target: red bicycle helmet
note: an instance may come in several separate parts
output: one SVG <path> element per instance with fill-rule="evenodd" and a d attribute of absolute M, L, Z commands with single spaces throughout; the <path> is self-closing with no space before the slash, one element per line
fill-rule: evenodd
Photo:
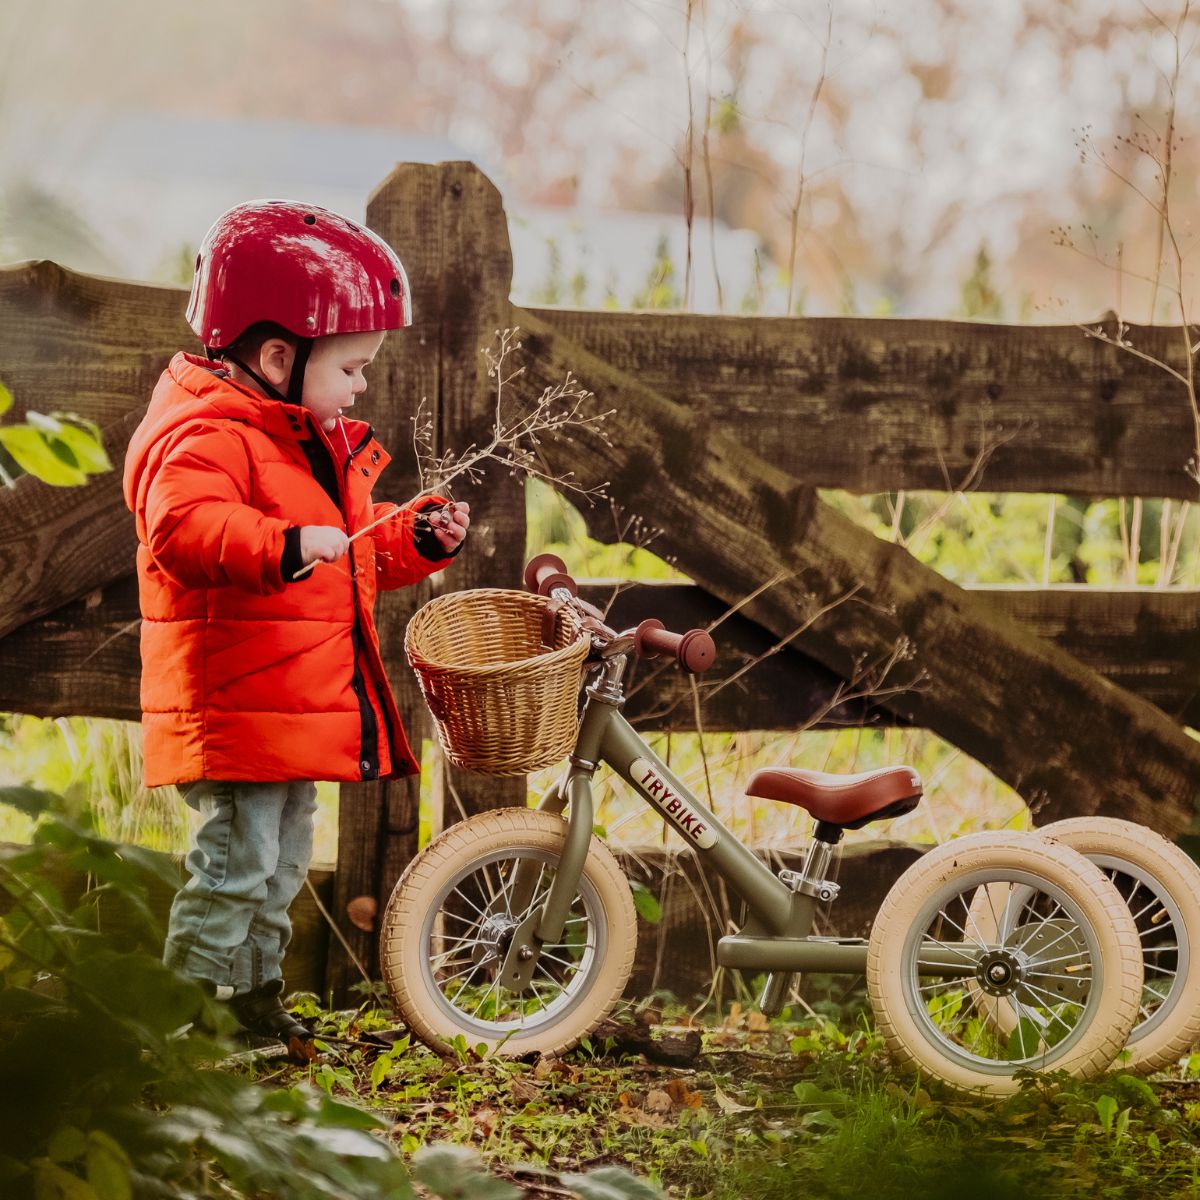
<path fill-rule="evenodd" d="M 241 204 L 221 215 L 208 232 L 199 251 L 187 316 L 190 326 L 209 351 L 228 347 L 253 324 L 270 320 L 303 340 L 334 334 L 389 330 L 411 325 L 410 290 L 403 266 L 393 249 L 373 232 L 336 213 L 314 205 L 278 200 L 263 200 Z"/>

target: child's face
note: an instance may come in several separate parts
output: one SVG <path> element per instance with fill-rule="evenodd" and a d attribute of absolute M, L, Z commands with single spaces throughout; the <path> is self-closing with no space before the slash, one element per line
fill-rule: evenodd
<path fill-rule="evenodd" d="M 315 340 L 306 369 L 301 403 L 312 413 L 325 431 L 332 430 L 340 413 L 353 406 L 356 396 L 364 391 L 367 385 L 363 372 L 375 357 L 383 341 L 384 333 L 380 331 L 326 336 Z"/>

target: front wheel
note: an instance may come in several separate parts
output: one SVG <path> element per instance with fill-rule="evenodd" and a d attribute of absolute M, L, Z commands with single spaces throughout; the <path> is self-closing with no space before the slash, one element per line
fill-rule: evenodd
<path fill-rule="evenodd" d="M 893 1056 L 958 1089 L 1003 1094 L 1017 1091 L 1021 1071 L 1063 1070 L 1086 1079 L 1104 1071 L 1120 1052 L 1136 1019 L 1142 984 L 1142 959 L 1136 925 L 1120 895 L 1099 869 L 1071 849 L 1030 834 L 980 834 L 959 838 L 928 853 L 905 872 L 886 896 L 870 935 L 866 980 L 878 1025 Z M 999 1001 L 1019 1015 L 1011 1029 L 997 1030 L 992 1011 Z"/>
<path fill-rule="evenodd" d="M 509 992 L 498 975 L 514 931 L 547 896 L 565 843 L 566 824 L 559 815 L 526 809 L 501 809 L 473 816 L 445 831 L 414 859 L 395 887 L 382 919 L 380 953 L 382 973 L 407 1028 L 429 1045 L 440 1048 L 458 1035 L 508 1056 L 565 1051 L 594 1029 L 619 999 L 631 972 L 636 944 L 636 917 L 629 885 L 610 851 L 593 837 L 560 941 L 543 945 L 531 983 L 522 992 Z M 529 902 L 513 905 L 514 872 L 521 863 L 535 881 Z"/>

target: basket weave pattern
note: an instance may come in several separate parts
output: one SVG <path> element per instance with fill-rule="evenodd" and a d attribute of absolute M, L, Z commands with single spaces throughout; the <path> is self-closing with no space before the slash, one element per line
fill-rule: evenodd
<path fill-rule="evenodd" d="M 547 603 L 542 597 L 505 589 L 477 589 L 446 594 L 427 603 L 410 619 L 404 645 L 435 721 L 441 745 L 450 763 L 474 773 L 498 776 L 521 775 L 555 763 L 572 750 L 578 733 L 577 698 L 589 642 L 571 608 L 561 609 L 554 630 L 554 647 L 548 650 L 542 643 L 543 616 Z"/>

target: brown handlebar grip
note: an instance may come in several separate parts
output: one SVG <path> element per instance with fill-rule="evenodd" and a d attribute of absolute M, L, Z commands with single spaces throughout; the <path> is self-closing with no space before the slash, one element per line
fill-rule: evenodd
<path fill-rule="evenodd" d="M 701 629 L 691 629 L 684 634 L 676 654 L 681 667 L 687 672 L 693 674 L 703 673 L 713 664 L 716 654 L 715 644 L 710 634 Z"/>
<path fill-rule="evenodd" d="M 683 634 L 677 634 L 666 630 L 661 622 L 655 619 L 649 619 L 640 623 L 635 632 L 635 648 L 638 654 L 645 657 L 668 655 L 675 657 L 681 667 L 690 673 L 701 673 L 713 664 L 716 651 L 714 641 L 705 630 L 693 629 Z"/>
<path fill-rule="evenodd" d="M 527 564 L 524 573 L 524 582 L 527 590 L 548 597 L 554 588 L 565 588 L 573 596 L 578 596 L 578 586 L 566 571 L 566 565 L 559 557 L 552 554 L 543 554 L 535 557 Z"/>

